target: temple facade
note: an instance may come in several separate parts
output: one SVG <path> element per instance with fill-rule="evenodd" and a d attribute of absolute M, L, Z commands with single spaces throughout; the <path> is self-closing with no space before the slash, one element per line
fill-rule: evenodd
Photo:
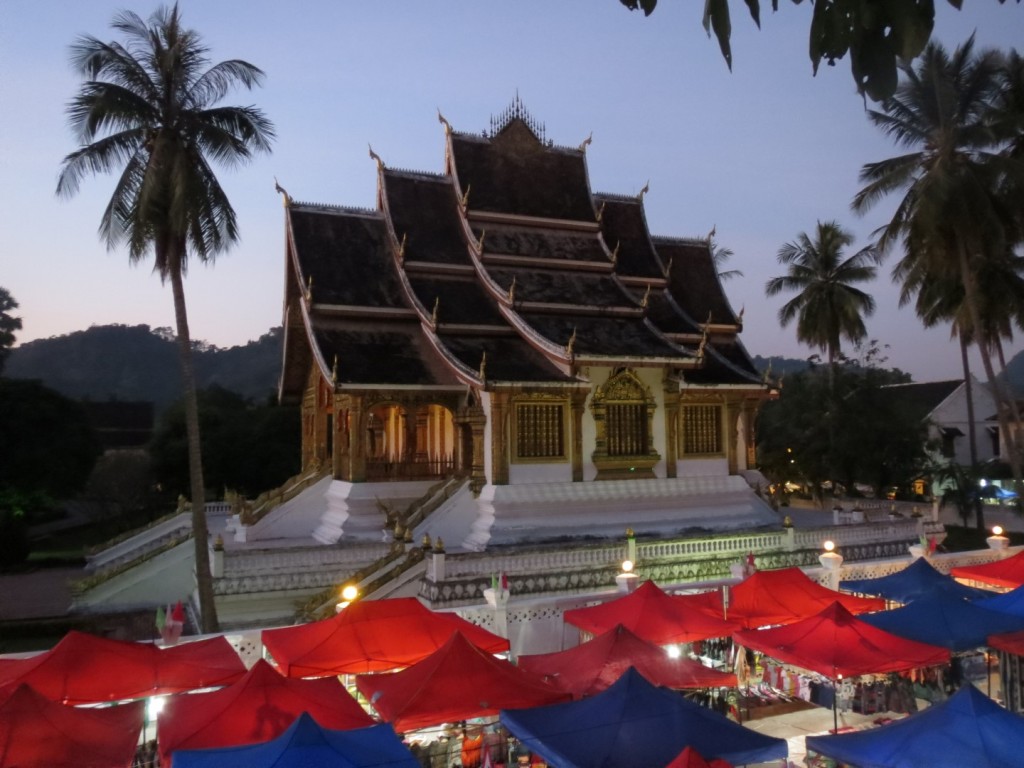
<path fill-rule="evenodd" d="M 604 521 L 620 533 L 624 525 L 686 526 L 681 522 L 687 498 L 707 509 L 710 496 L 732 501 L 733 528 L 769 521 L 743 477 L 755 465 L 754 425 L 759 406 L 773 394 L 738 338 L 743 322 L 726 300 L 712 255 L 711 240 L 656 237 L 647 230 L 643 197 L 596 193 L 590 189 L 586 148 L 555 146 L 518 99 L 480 135 L 455 131 L 443 117 L 444 173 L 391 169 L 370 149 L 378 170 L 377 199 L 373 210 L 297 202 L 286 194 L 285 346 L 280 399 L 302 405 L 302 469 L 330 475 L 329 508 L 317 537 L 324 542 L 380 532 L 380 500 L 416 498 L 425 486 L 451 476 L 465 476 L 474 509 L 464 544 L 472 549 L 529 536 L 557 535 Z M 703 528 L 716 513 L 705 509 L 695 524 Z"/>

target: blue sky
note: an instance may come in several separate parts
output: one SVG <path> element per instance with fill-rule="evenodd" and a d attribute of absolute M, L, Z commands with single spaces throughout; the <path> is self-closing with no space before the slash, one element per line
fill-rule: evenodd
<path fill-rule="evenodd" d="M 760 32 L 739 2 L 733 2 L 733 73 L 699 23 L 703 3 L 663 1 L 651 18 L 629 12 L 615 0 L 469 0 L 345 1 L 181 0 L 184 21 L 202 33 L 215 59 L 244 58 L 267 71 L 265 88 L 233 94 L 226 103 L 259 104 L 277 125 L 275 152 L 240 170 L 220 174 L 238 214 L 243 241 L 209 268 L 193 264 L 186 285 L 193 336 L 223 347 L 243 343 L 280 324 L 284 274 L 283 213 L 274 178 L 297 200 L 374 207 L 376 175 L 368 144 L 392 167 L 442 171 L 444 132 L 435 115 L 439 108 L 457 131 L 481 131 L 517 94 L 556 144 L 575 146 L 593 132 L 587 163 L 594 191 L 633 194 L 650 181 L 645 210 L 653 234 L 703 237 L 715 226 L 718 241 L 736 253 L 728 266 L 745 272 L 725 285 L 735 309 L 745 308 L 744 341 L 752 354 L 804 357 L 812 353 L 775 319 L 784 298 L 765 299 L 764 282 L 781 271 L 774 257 L 779 246 L 823 220 L 835 219 L 856 233 L 858 249 L 892 209 L 886 203 L 861 220 L 849 211 L 861 165 L 897 152 L 868 121 L 845 60 L 812 76 L 806 42 L 811 5 L 782 2 L 776 14 L 765 0 Z M 88 179 L 75 199 L 58 201 L 53 192 L 62 157 L 76 147 L 63 112 L 79 81 L 68 64 L 68 46 L 80 33 L 110 39 L 109 21 L 120 7 L 148 16 L 156 3 L 5 0 L 0 6 L 0 282 L 20 302 L 21 342 L 109 323 L 173 326 L 171 295 L 145 263 L 130 269 L 124 251 L 106 252 L 96 228 L 114 182 L 113 176 Z M 870 336 L 889 346 L 890 362 L 925 380 L 959 376 L 959 353 L 946 328 L 924 332 L 911 310 L 897 310 L 898 291 L 888 280 L 891 257 L 871 290 L 879 310 L 868 322 Z M 1024 9 L 1013 1 L 968 0 L 961 12 L 937 0 L 937 38 L 952 48 L 975 30 L 979 44 L 1008 48 L 1022 39 Z"/>

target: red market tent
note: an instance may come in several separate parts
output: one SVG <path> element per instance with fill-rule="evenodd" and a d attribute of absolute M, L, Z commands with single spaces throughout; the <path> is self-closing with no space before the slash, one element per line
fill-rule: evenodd
<path fill-rule="evenodd" d="M 175 697 L 168 700 L 158 719 L 158 745 L 162 766 L 168 766 L 174 750 L 234 746 L 262 742 L 278 737 L 305 711 L 325 728 L 344 730 L 368 726 L 375 722 L 336 679 L 297 680 L 284 677 L 265 661 L 259 660 L 243 678 L 233 685 L 215 692 Z"/>
<path fill-rule="evenodd" d="M 619 626 L 577 647 L 555 653 L 522 656 L 518 660 L 518 667 L 534 674 L 578 699 L 608 689 L 628 668 L 633 667 L 654 685 L 677 689 L 717 687 L 736 687 L 738 683 L 735 675 L 707 667 L 695 660 L 687 658 L 671 659 L 664 649 L 640 638 L 624 627 Z"/>
<path fill-rule="evenodd" d="M 356 677 L 356 686 L 386 722 L 390 722 L 396 731 L 403 732 L 445 723 L 498 714 L 499 710 L 536 707 L 569 700 L 570 696 L 529 673 L 474 646 L 468 638 L 457 632 L 437 651 L 409 668 L 390 674 L 361 674 Z"/>
<path fill-rule="evenodd" d="M 669 763 L 665 768 L 732 768 L 731 764 L 721 759 L 706 760 L 695 750 L 687 745 L 680 754 Z"/>
<path fill-rule="evenodd" d="M 884 673 L 945 663 L 950 659 L 950 650 L 899 637 L 874 627 L 855 617 L 837 601 L 813 617 L 783 626 L 765 629 L 739 631 L 733 636 L 736 643 L 761 652 L 773 658 L 832 678 Z"/>
<path fill-rule="evenodd" d="M 128 768 L 132 763 L 143 722 L 144 701 L 104 708 L 76 708 L 54 702 L 36 692 L 28 685 L 20 684 L 0 703 L 0 768 Z"/>
<path fill-rule="evenodd" d="M 836 592 L 813 581 L 798 567 L 776 570 L 758 571 L 730 589 L 726 615 L 748 629 L 765 626 L 792 623 L 815 615 L 835 602 L 840 602 L 850 613 L 857 614 L 885 609 L 885 601 L 881 598 L 867 598 Z M 682 597 L 693 605 L 721 616 L 724 610 L 721 591 L 711 591 Z"/>
<path fill-rule="evenodd" d="M 681 597 L 667 594 L 651 581 L 646 581 L 633 592 L 603 604 L 565 611 L 564 621 L 594 635 L 600 635 L 622 625 L 639 637 L 657 645 L 693 642 L 709 638 L 728 636 L 739 627 L 738 623 L 717 618 Z"/>
<path fill-rule="evenodd" d="M 101 703 L 227 685 L 241 678 L 247 672 L 237 653 L 223 636 L 164 648 L 149 644 L 111 640 L 72 630 L 50 651 L 0 666 L 0 688 L 26 683 L 50 700 L 72 704 Z"/>
<path fill-rule="evenodd" d="M 1024 549 L 1013 556 L 979 565 L 955 567 L 951 571 L 952 577 L 1010 588 L 1016 588 L 1024 584 Z"/>
<path fill-rule="evenodd" d="M 508 641 L 453 614 L 431 611 L 415 598 L 396 598 L 384 600 L 354 602 L 331 619 L 262 632 L 263 643 L 283 673 L 290 677 L 311 677 L 384 671 L 414 664 L 443 646 L 456 631 L 462 632 L 471 643 L 490 653 L 504 652 L 509 649 Z"/>

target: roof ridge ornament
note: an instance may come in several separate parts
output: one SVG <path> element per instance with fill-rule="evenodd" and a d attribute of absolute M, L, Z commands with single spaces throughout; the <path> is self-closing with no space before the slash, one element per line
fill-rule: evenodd
<path fill-rule="evenodd" d="M 712 228 L 708 233 L 705 239 L 707 240 L 710 245 L 714 238 L 716 234 L 717 224 L 713 224 Z"/>
<path fill-rule="evenodd" d="M 312 302 L 312 298 L 313 276 L 309 274 L 305 291 L 305 298 L 308 304 Z"/>
<path fill-rule="evenodd" d="M 640 202 L 642 202 L 645 196 L 649 191 L 649 178 L 644 186 L 637 195 L 636 199 Z"/>
<path fill-rule="evenodd" d="M 772 371 L 772 361 L 770 357 L 769 357 L 767 366 L 765 370 L 762 379 L 762 383 L 767 386 L 770 382 Z M 781 389 L 781 378 L 779 383 Z"/>
<path fill-rule="evenodd" d="M 439 108 L 438 107 L 437 114 L 439 122 L 443 125 L 445 129 L 446 135 L 450 135 L 452 132 L 452 127 L 446 118 L 444 117 Z"/>
<path fill-rule="evenodd" d="M 438 326 L 438 320 L 440 300 L 440 296 L 439 295 L 435 297 L 435 301 L 434 306 L 432 311 L 431 322 L 432 330 L 436 331 Z"/>
<path fill-rule="evenodd" d="M 468 203 L 471 190 L 471 184 L 469 184 L 466 189 L 460 201 L 460 206 L 464 209 L 468 208 Z"/>
<path fill-rule="evenodd" d="M 507 296 L 509 303 L 514 305 L 515 297 L 516 281 L 516 277 L 517 276 L 513 275 L 513 280 L 509 288 Z"/>
<path fill-rule="evenodd" d="M 709 330 L 712 318 L 712 314 L 709 309 L 708 317 L 703 329 L 702 335 L 697 352 L 697 362 L 702 363 L 704 359 L 705 349 L 708 342 Z"/>
<path fill-rule="evenodd" d="M 738 315 L 737 320 L 738 324 L 742 324 L 745 310 L 745 304 L 741 306 L 741 309 Z"/>
<path fill-rule="evenodd" d="M 333 358 L 332 373 L 332 383 L 336 384 L 338 379 L 338 357 L 336 353 Z"/>
<path fill-rule="evenodd" d="M 274 180 L 274 186 L 276 192 L 282 195 L 284 207 L 286 208 L 290 207 L 292 203 L 292 199 L 285 189 L 279 184 L 277 179 L 275 175 Z"/>
<path fill-rule="evenodd" d="M 406 248 L 407 242 L 407 232 L 404 232 L 397 252 L 399 264 L 403 264 L 404 262 Z"/>
<path fill-rule="evenodd" d="M 616 265 L 621 245 L 621 240 L 619 240 L 610 255 L 611 264 Z"/>
<path fill-rule="evenodd" d="M 486 350 L 483 351 L 478 373 L 480 381 L 486 383 Z"/>
<path fill-rule="evenodd" d="M 673 264 L 673 257 L 670 255 L 666 264 L 664 268 L 664 278 L 668 279 L 671 273 L 672 268 Z"/>
<path fill-rule="evenodd" d="M 592 143 L 593 133 L 592 130 L 587 138 L 580 144 L 578 148 L 580 152 L 586 153 L 587 147 Z"/>
<path fill-rule="evenodd" d="M 483 248 L 486 235 L 486 229 L 482 229 L 479 239 L 477 241 L 476 246 L 478 251 L 482 256 L 483 252 Z"/>
<path fill-rule="evenodd" d="M 647 282 L 646 290 L 644 294 L 640 303 L 641 307 L 645 309 L 648 307 L 651 291 L 651 284 Z"/>
<path fill-rule="evenodd" d="M 368 144 L 370 158 L 374 160 L 377 163 L 378 171 L 382 170 L 386 167 L 381 157 L 373 150 L 372 145 Z"/>
<path fill-rule="evenodd" d="M 596 222 L 601 223 L 604 213 L 607 202 L 607 199 L 601 202 L 601 206 L 597 213 Z"/>
<path fill-rule="evenodd" d="M 490 135 L 495 136 L 503 130 L 512 122 L 517 119 L 522 121 L 542 144 L 546 144 L 546 129 L 544 124 L 536 120 L 525 107 L 519 95 L 518 88 L 511 104 L 496 116 L 492 115 L 490 119 Z"/>
<path fill-rule="evenodd" d="M 573 331 L 565 347 L 566 355 L 571 362 L 575 360 L 575 354 L 574 347 L 577 337 L 577 328 L 575 325 Z"/>

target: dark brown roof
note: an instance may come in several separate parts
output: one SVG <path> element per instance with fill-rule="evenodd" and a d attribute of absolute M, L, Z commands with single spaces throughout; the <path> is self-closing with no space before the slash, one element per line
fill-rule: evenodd
<path fill-rule="evenodd" d="M 383 174 L 384 190 L 393 230 L 398 241 L 406 239 L 404 259 L 412 261 L 470 265 L 470 260 L 451 178 L 385 170 Z"/>
<path fill-rule="evenodd" d="M 595 195 L 595 205 L 602 211 L 601 228 L 604 239 L 609 249 L 614 250 L 618 247 L 616 263 L 616 273 L 623 276 L 632 276 L 650 278 L 664 278 L 664 268 L 652 244 L 641 201 L 634 198 L 622 198 L 605 195 Z"/>
<path fill-rule="evenodd" d="M 468 193 L 468 206 L 471 210 L 564 220 L 595 222 L 596 218 L 591 197 L 583 152 L 576 150 L 545 147 L 522 120 L 514 119 L 492 139 L 462 134 L 452 134 L 451 139 L 455 168 L 461 192 Z"/>
<path fill-rule="evenodd" d="M 484 236 L 484 252 L 489 254 L 518 256 L 555 261 L 592 262 L 604 265 L 610 264 L 609 254 L 602 245 L 596 233 L 561 232 L 554 229 L 505 225 L 490 223 L 486 225 L 478 224 L 473 226 L 474 238 L 478 240 Z"/>
<path fill-rule="evenodd" d="M 348 320 L 344 322 L 332 321 L 319 323 L 314 333 L 316 341 L 328 367 L 332 369 L 334 360 L 337 355 L 337 382 L 342 385 L 348 384 L 447 385 L 459 384 L 458 380 L 441 360 L 424 336 L 419 322 L 356 322 Z"/>
<path fill-rule="evenodd" d="M 923 420 L 963 384 L 963 379 L 888 385 L 882 388 L 883 393 L 906 410 L 917 415 Z"/>
<path fill-rule="evenodd" d="M 432 312 L 438 299 L 438 323 L 448 323 L 507 326 L 496 305 L 477 280 L 475 275 L 464 277 L 440 277 L 435 275 L 423 276 L 410 276 L 409 282 L 416 296 L 427 312 Z"/>
<path fill-rule="evenodd" d="M 493 280 L 505 291 L 509 291 L 515 279 L 515 290 L 514 297 L 516 302 L 540 302 L 566 305 L 570 312 L 573 306 L 580 306 L 637 308 L 637 304 L 623 291 L 610 274 L 522 268 L 491 267 L 486 270 Z"/>
<path fill-rule="evenodd" d="M 656 237 L 652 239 L 662 260 L 667 266 L 670 262 L 669 288 L 677 303 L 694 322 L 704 324 L 710 315 L 712 324 L 735 324 L 737 320 L 725 296 L 707 241 L 669 239 Z"/>
<path fill-rule="evenodd" d="M 466 334 L 453 336 L 446 334 L 441 337 L 445 348 L 462 363 L 473 371 L 478 371 L 485 351 L 486 353 L 485 378 L 490 381 L 550 383 L 572 382 L 573 378 L 561 372 L 543 355 L 518 336 L 477 336 Z"/>
<path fill-rule="evenodd" d="M 609 317 L 561 314 L 556 315 L 533 312 L 519 315 L 543 337 L 555 344 L 564 347 L 575 332 L 574 352 L 578 356 L 590 356 L 635 359 L 644 357 L 675 358 L 681 363 L 691 357 L 673 345 L 660 338 L 642 318 L 628 317 Z"/>

